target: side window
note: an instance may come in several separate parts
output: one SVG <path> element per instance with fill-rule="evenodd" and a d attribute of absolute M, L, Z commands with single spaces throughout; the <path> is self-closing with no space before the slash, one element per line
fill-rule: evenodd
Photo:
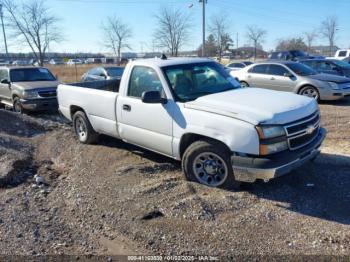
<path fill-rule="evenodd" d="M 268 65 L 257 65 L 255 66 L 248 70 L 250 71 L 247 72 L 252 73 L 261 74 L 265 74 L 267 73 L 267 69 Z"/>
<path fill-rule="evenodd" d="M 319 62 L 317 63 L 318 65 L 318 69 L 323 70 L 332 70 L 332 68 L 330 64 L 331 63 L 325 62 Z"/>
<path fill-rule="evenodd" d="M 240 68 L 244 68 L 245 66 L 241 63 L 237 63 L 236 62 L 235 67 Z"/>
<path fill-rule="evenodd" d="M 283 67 L 279 65 L 270 65 L 268 70 L 268 74 L 279 76 L 283 76 L 286 73 L 288 73 L 287 69 L 286 69 Z"/>
<path fill-rule="evenodd" d="M 6 69 L 0 69 L 0 81 L 4 79 L 8 79 L 9 77 L 8 78 L 8 73 Z"/>
<path fill-rule="evenodd" d="M 339 51 L 338 57 L 346 57 L 347 53 L 347 51 Z"/>
<path fill-rule="evenodd" d="M 88 73 L 88 75 L 97 75 L 96 72 L 96 68 L 91 69 Z"/>
<path fill-rule="evenodd" d="M 162 93 L 162 97 L 164 94 L 161 82 L 157 74 L 152 68 L 141 66 L 135 66 L 132 71 L 130 79 L 129 84 L 127 95 L 132 97 L 141 98 L 143 92 L 152 91 L 158 91 Z"/>

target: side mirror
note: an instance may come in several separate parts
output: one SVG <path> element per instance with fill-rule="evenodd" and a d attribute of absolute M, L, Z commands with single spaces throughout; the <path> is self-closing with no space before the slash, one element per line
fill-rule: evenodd
<path fill-rule="evenodd" d="M 288 72 L 286 73 L 284 73 L 284 77 L 288 77 L 289 78 L 293 77 L 293 74 L 292 74 Z"/>
<path fill-rule="evenodd" d="M 10 81 L 7 79 L 2 79 L 1 82 L 1 84 L 6 84 L 10 85 Z"/>
<path fill-rule="evenodd" d="M 159 91 L 147 91 L 142 93 L 142 101 L 143 103 L 154 104 L 165 104 L 167 103 L 167 99 L 161 97 L 161 95 Z"/>

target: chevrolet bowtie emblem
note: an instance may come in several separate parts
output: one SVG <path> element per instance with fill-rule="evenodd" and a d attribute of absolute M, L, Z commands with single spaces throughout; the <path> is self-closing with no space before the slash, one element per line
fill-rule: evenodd
<path fill-rule="evenodd" d="M 307 127 L 306 132 L 308 134 L 312 134 L 314 132 L 315 128 L 313 125 L 311 125 Z"/>

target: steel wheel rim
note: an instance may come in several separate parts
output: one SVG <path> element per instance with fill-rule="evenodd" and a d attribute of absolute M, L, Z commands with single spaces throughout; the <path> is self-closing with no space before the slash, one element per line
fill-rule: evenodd
<path fill-rule="evenodd" d="M 210 152 L 205 152 L 198 155 L 195 159 L 193 163 L 193 170 L 196 177 L 199 182 L 208 186 L 215 187 L 222 185 L 225 181 L 228 175 L 228 168 L 224 160 L 218 155 L 214 153 Z"/>
<path fill-rule="evenodd" d="M 248 87 L 247 83 L 243 82 L 240 83 L 243 88 Z"/>
<path fill-rule="evenodd" d="M 318 94 L 316 90 L 312 88 L 308 88 L 304 90 L 303 89 L 302 95 L 306 96 L 311 98 L 318 99 Z"/>
<path fill-rule="evenodd" d="M 18 101 L 17 100 L 14 104 L 14 111 L 18 113 L 21 113 L 22 112 L 22 108 L 20 102 Z"/>
<path fill-rule="evenodd" d="M 75 130 L 78 136 L 81 141 L 85 141 L 87 136 L 87 130 L 85 122 L 79 117 L 76 119 L 75 126 Z"/>

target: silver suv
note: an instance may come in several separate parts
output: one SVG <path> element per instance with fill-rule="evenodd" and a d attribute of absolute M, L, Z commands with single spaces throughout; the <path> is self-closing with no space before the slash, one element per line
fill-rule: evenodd
<path fill-rule="evenodd" d="M 0 104 L 11 106 L 17 112 L 22 112 L 26 110 L 35 111 L 53 109 L 57 109 L 58 107 L 56 90 L 59 83 L 53 75 L 48 69 L 39 67 L 2 67 L 0 70 Z"/>
<path fill-rule="evenodd" d="M 264 62 L 252 65 L 237 71 L 231 71 L 230 74 L 237 79 L 238 79 L 243 87 L 257 87 L 281 91 L 293 92 L 299 94 L 315 98 L 317 100 L 337 100 L 350 95 L 350 78 L 318 73 L 309 67 L 300 63 L 288 61 L 280 61 L 276 62 Z"/>

